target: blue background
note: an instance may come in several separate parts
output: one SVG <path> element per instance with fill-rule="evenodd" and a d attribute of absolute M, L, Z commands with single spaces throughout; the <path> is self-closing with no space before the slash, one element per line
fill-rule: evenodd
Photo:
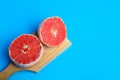
<path fill-rule="evenodd" d="M 58 57 L 38 73 L 35 73 L 27 71 L 21 71 L 17 72 L 10 77 L 9 76 L 9 80 L 63 80 L 120 80 L 120 1 L 118 0 L 0 0 L 0 71 L 2 71 L 9 64 L 10 60 L 8 54 L 8 48 L 12 40 L 21 34 L 26 33 L 32 33 L 36 30 L 37 30 L 39 23 L 46 18 L 52 16 L 58 16 L 62 17 L 67 27 L 68 38 L 72 41 L 72 46 L 64 52 Z"/>

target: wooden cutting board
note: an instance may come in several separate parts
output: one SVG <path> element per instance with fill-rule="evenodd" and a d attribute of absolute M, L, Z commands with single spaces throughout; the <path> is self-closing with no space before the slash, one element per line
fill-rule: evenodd
<path fill-rule="evenodd" d="M 36 64 L 30 67 L 26 68 L 20 68 L 16 66 L 12 63 L 10 63 L 6 69 L 1 72 L 0 73 L 0 80 L 7 80 L 10 75 L 17 71 L 22 70 L 29 70 L 34 72 L 38 72 L 39 71 L 43 68 L 51 61 L 57 57 L 55 56 L 57 56 L 72 44 L 71 43 L 68 39 L 65 39 L 65 40 L 62 44 L 57 47 L 52 47 L 52 48 L 44 46 L 44 53 L 40 61 Z"/>

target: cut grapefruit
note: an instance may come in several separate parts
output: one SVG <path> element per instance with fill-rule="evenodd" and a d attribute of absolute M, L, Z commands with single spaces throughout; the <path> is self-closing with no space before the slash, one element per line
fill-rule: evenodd
<path fill-rule="evenodd" d="M 38 35 L 41 41 L 46 45 L 50 47 L 53 47 L 58 46 L 65 40 L 66 36 L 66 27 L 64 23 L 60 17 L 54 16 L 56 17 L 52 17 L 45 19 L 39 27 L 38 31 Z"/>
<path fill-rule="evenodd" d="M 17 38 L 10 44 L 9 51 L 9 55 L 11 59 L 17 66 L 22 67 L 28 67 L 33 65 L 37 63 L 40 59 L 43 53 L 43 47 L 40 41 L 35 35 L 29 34 L 24 34 L 22 35 Z"/>

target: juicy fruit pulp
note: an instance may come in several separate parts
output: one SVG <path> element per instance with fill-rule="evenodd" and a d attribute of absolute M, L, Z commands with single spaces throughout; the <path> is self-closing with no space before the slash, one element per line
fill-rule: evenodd
<path fill-rule="evenodd" d="M 18 66 L 23 67 L 28 67 L 33 65 L 38 62 L 43 52 L 43 47 L 40 41 L 35 35 L 29 34 L 24 34 L 20 36 L 14 40 L 11 44 L 9 48 L 9 53 L 10 57 L 15 64 L 18 64 Z"/>
<path fill-rule="evenodd" d="M 38 34 L 41 41 L 46 45 L 52 47 L 57 46 L 63 42 L 66 37 L 66 29 L 65 25 L 61 19 L 62 18 L 56 17 L 52 17 L 50 18 L 46 18 L 48 19 L 44 20 L 40 27 L 39 31 L 38 29 Z"/>

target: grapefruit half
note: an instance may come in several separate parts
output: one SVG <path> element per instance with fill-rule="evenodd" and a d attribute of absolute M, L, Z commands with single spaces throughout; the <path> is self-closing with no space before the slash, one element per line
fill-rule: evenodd
<path fill-rule="evenodd" d="M 40 39 L 42 42 L 43 43 L 48 46 L 51 47 L 59 46 L 65 39 L 66 37 L 66 27 L 64 23 L 60 17 L 54 16 L 56 17 L 52 17 L 45 19 L 39 27 L 38 31 L 38 35 Z"/>
<path fill-rule="evenodd" d="M 9 55 L 11 59 L 17 66 L 25 68 L 23 67 L 29 67 L 37 63 L 40 59 L 43 53 L 43 47 L 40 41 L 35 35 L 29 34 L 24 34 L 18 37 L 13 41 L 12 42 L 10 45 L 9 50 Z"/>

